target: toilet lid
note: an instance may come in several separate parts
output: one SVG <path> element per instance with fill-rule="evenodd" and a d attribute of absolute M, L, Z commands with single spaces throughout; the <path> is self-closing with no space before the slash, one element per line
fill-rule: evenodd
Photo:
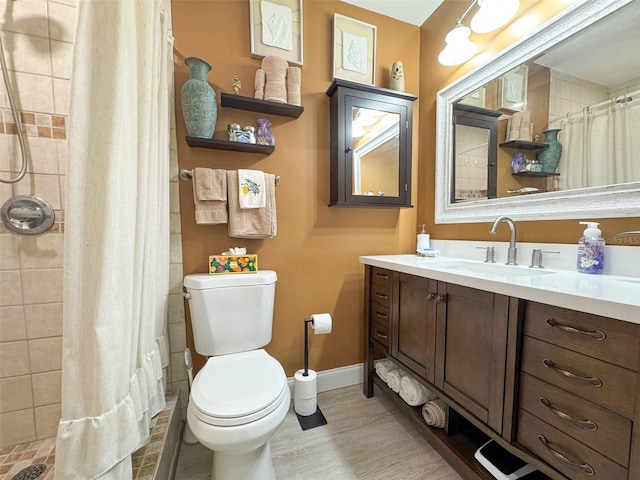
<path fill-rule="evenodd" d="M 207 423 L 222 425 L 238 425 L 244 423 L 248 416 L 252 422 L 266 415 L 275 408 L 281 399 L 284 389 L 288 387 L 285 373 L 281 365 L 263 349 L 253 351 L 210 357 L 202 370 L 197 374 L 192 386 L 191 397 L 193 404 Z"/>

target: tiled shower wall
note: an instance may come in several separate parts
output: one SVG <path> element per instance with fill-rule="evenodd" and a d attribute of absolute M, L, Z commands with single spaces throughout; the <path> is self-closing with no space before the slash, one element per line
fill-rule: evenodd
<path fill-rule="evenodd" d="M 0 205 L 14 194 L 33 194 L 43 197 L 51 203 L 56 213 L 56 222 L 50 233 L 35 237 L 21 236 L 11 233 L 0 223 L 0 447 L 55 436 L 60 415 L 60 386 L 61 376 L 64 216 L 65 173 L 66 169 L 68 111 L 76 9 L 74 0 L 0 0 L 0 9 L 3 19 L 0 32 L 15 99 L 20 113 L 30 157 L 27 176 L 15 185 L 0 184 Z M 168 330 L 172 363 L 167 376 L 169 389 L 186 388 L 183 354 L 186 345 L 182 288 L 182 264 L 175 128 L 172 124 L 171 167 L 171 288 Z M 20 167 L 20 149 L 4 85 L 0 77 L 0 178 L 14 177 Z"/>

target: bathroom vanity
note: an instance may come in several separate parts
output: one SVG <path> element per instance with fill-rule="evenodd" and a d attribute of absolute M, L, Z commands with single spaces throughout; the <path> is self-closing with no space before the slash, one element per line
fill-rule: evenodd
<path fill-rule="evenodd" d="M 422 258 L 415 255 L 362 256 L 359 261 L 365 265 L 365 330 L 364 393 L 368 398 L 374 394 L 374 384 L 417 422 L 426 439 L 465 479 L 493 479 L 473 457 L 474 451 L 490 438 L 554 479 L 640 480 L 640 298 L 640 278 L 609 275 L 592 276 L 565 270 L 537 269 L 448 258 Z M 419 407 L 408 407 L 374 372 L 374 360 L 388 356 L 448 404 L 448 423 L 443 431 L 425 425 Z"/>

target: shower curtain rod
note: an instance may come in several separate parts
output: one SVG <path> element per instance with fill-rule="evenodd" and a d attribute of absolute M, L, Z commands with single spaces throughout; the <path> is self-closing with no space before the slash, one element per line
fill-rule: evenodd
<path fill-rule="evenodd" d="M 179 172 L 179 178 L 183 181 L 191 181 L 193 177 L 193 170 L 189 169 L 181 169 Z M 280 182 L 280 176 L 276 174 L 275 179 L 275 185 L 278 186 Z"/>
<path fill-rule="evenodd" d="M 633 96 L 640 96 L 640 89 L 632 92 L 623 94 L 618 96 L 590 106 L 584 107 L 581 111 L 569 113 L 566 114 L 566 118 L 576 115 L 584 114 L 589 112 L 594 109 L 615 104 L 626 104 L 634 101 Z M 639 100 L 637 97 L 635 100 Z"/>

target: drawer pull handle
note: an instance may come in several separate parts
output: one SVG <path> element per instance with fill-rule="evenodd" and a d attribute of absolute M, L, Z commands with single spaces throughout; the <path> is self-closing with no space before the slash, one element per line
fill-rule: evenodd
<path fill-rule="evenodd" d="M 376 276 L 386 280 L 390 279 L 389 278 L 389 276 L 385 274 L 377 273 L 376 272 Z"/>
<path fill-rule="evenodd" d="M 382 314 L 381 313 L 376 311 L 376 316 L 377 316 L 386 320 L 388 319 L 388 315 Z"/>
<path fill-rule="evenodd" d="M 388 296 L 383 294 L 377 293 L 376 292 L 376 297 L 384 299 L 388 299 Z"/>
<path fill-rule="evenodd" d="M 577 419 L 566 413 L 554 407 L 548 399 L 544 397 L 539 397 L 539 402 L 553 412 L 554 414 L 563 419 L 571 422 L 579 426 L 588 430 L 595 431 L 598 429 L 597 424 L 591 420 L 583 420 Z"/>
<path fill-rule="evenodd" d="M 603 383 L 599 378 L 594 376 L 588 377 L 580 376 L 575 374 L 571 372 L 558 367 L 549 359 L 544 359 L 543 363 L 545 367 L 553 369 L 562 375 L 571 379 L 579 380 L 590 384 L 597 388 L 601 387 Z"/>
<path fill-rule="evenodd" d="M 553 455 L 560 460 L 570 465 L 580 469 L 584 471 L 587 475 L 592 476 L 595 474 L 595 470 L 589 464 L 585 463 L 581 463 L 575 462 L 571 460 L 564 455 L 552 448 L 549 443 L 547 439 L 542 434 L 537 436 L 538 441 L 544 445 L 549 451 Z"/>
<path fill-rule="evenodd" d="M 586 331 L 570 326 L 562 324 L 551 318 L 544 319 L 546 324 L 551 327 L 556 327 L 564 331 L 569 333 L 589 336 L 596 340 L 601 341 L 605 339 L 606 337 L 605 333 L 600 330 L 590 331 Z"/>
<path fill-rule="evenodd" d="M 381 337 L 379 338 L 387 339 L 388 337 L 388 335 L 385 335 L 381 334 L 377 329 L 376 331 L 376 336 Z"/>

